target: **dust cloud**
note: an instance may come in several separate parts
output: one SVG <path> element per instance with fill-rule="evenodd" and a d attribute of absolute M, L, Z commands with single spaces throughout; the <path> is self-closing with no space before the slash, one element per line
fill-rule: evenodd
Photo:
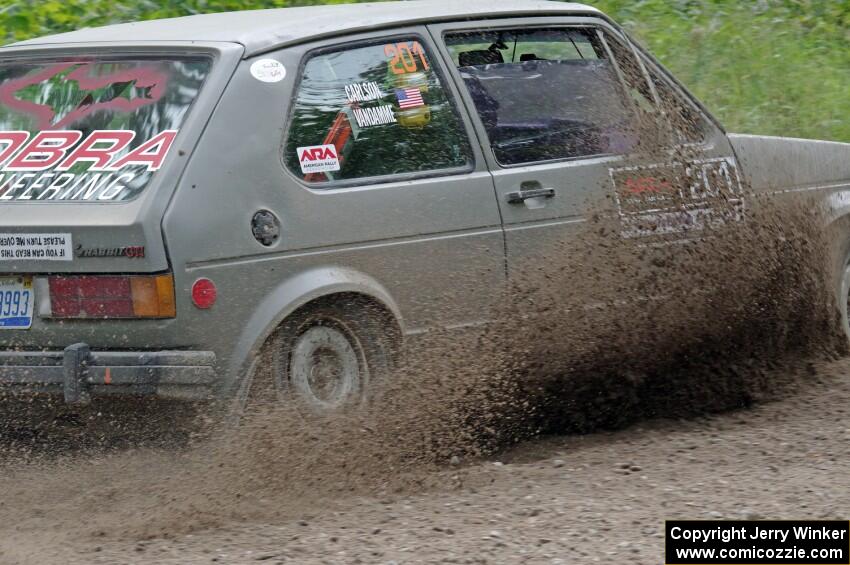
<path fill-rule="evenodd" d="M 743 221 L 706 230 L 691 238 L 621 238 L 615 217 L 604 209 L 568 240 L 552 247 L 540 266 L 512 282 L 491 325 L 463 333 L 435 332 L 407 345 L 399 367 L 375 382 L 369 405 L 328 417 L 316 417 L 290 404 L 260 401 L 249 404 L 236 427 L 205 409 L 190 424 L 179 406 L 155 417 L 154 406 L 141 411 L 150 421 L 133 420 L 129 427 L 150 428 L 140 443 L 123 439 L 122 409 L 78 416 L 76 444 L 106 429 L 104 443 L 38 451 L 39 433 L 12 438 L 0 480 L 4 548 L 29 546 L 48 536 L 51 544 L 78 540 L 163 538 L 238 522 L 296 519 L 333 506 L 336 500 L 361 496 L 383 497 L 424 490 L 463 478 L 465 464 L 542 433 L 581 433 L 621 427 L 644 418 L 675 418 L 745 406 L 781 395 L 784 387 L 805 381 L 810 359 L 843 353 L 844 341 L 836 328 L 833 256 L 817 205 L 797 197 L 750 207 Z M 175 448 L 156 444 L 164 428 L 186 427 Z M 257 383 L 269 378 L 269 367 L 260 367 Z"/>

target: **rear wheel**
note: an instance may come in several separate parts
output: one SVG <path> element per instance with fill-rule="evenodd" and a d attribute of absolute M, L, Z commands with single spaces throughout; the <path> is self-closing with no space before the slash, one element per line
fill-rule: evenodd
<path fill-rule="evenodd" d="M 368 401 L 370 385 L 389 371 L 391 359 L 391 347 L 381 317 L 370 311 L 367 304 L 330 304 L 309 307 L 286 320 L 265 345 L 244 397 L 248 406 L 260 406 L 272 403 L 291 402 L 301 411 L 316 415 L 331 415 L 344 410 L 361 407 Z"/>

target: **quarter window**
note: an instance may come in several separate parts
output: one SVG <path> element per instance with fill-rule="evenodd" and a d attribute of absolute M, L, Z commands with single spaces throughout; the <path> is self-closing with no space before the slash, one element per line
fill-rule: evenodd
<path fill-rule="evenodd" d="M 309 183 L 317 183 L 468 168 L 472 161 L 468 142 L 457 113 L 445 90 L 427 50 L 415 39 L 391 39 L 383 42 L 321 53 L 310 58 L 305 65 L 294 104 L 284 159 L 289 169 Z"/>
<path fill-rule="evenodd" d="M 650 77 L 658 95 L 665 119 L 670 123 L 675 142 L 682 144 L 695 143 L 701 142 L 705 139 L 710 127 L 700 112 L 675 89 L 666 78 L 661 76 L 655 69 L 649 68 Z"/>
<path fill-rule="evenodd" d="M 641 116 L 642 135 L 652 135 L 667 145 L 671 144 L 696 143 L 703 141 L 710 130 L 710 126 L 701 113 L 688 101 L 646 60 L 643 66 L 646 70 L 658 96 L 661 113 L 655 103 L 641 66 L 631 48 L 606 35 L 606 40 L 624 76 L 630 96 L 635 103 Z M 656 124 L 664 126 L 666 133 L 661 133 L 661 128 L 654 128 L 649 119 L 654 119 Z"/>
<path fill-rule="evenodd" d="M 601 40 L 594 30 L 571 28 L 555 29 L 489 30 L 449 34 L 445 40 L 487 132 L 494 155 L 500 164 L 507 165 L 607 154 L 626 153 L 636 146 L 637 139 L 633 112 L 615 69 L 608 58 Z"/>

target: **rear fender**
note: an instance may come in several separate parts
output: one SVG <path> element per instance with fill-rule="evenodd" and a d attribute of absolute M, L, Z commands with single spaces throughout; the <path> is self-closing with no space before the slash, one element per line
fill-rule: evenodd
<path fill-rule="evenodd" d="M 732 144 L 753 193 L 773 197 L 797 194 L 812 194 L 822 206 L 823 219 L 829 240 L 834 247 L 830 250 L 834 255 L 835 272 L 841 275 L 850 252 L 850 144 L 828 141 L 752 135 L 729 134 L 729 139 Z"/>
<path fill-rule="evenodd" d="M 376 301 L 384 306 L 393 316 L 403 336 L 404 325 L 400 310 L 388 291 L 377 281 L 371 277 L 355 270 L 337 267 L 319 267 L 301 273 L 282 282 L 259 303 L 244 326 L 230 357 L 230 361 L 222 390 L 226 393 L 235 393 L 243 376 L 250 372 L 265 341 L 286 318 L 303 306 L 319 298 L 342 293 L 361 295 Z"/>

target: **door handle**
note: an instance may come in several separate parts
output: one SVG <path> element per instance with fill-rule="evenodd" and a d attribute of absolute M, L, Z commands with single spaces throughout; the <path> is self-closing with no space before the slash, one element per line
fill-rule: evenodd
<path fill-rule="evenodd" d="M 529 189 L 522 189 L 512 192 L 506 194 L 507 202 L 511 204 L 516 204 L 523 203 L 525 200 L 535 198 L 554 198 L 556 193 L 554 188 L 531 188 Z"/>

